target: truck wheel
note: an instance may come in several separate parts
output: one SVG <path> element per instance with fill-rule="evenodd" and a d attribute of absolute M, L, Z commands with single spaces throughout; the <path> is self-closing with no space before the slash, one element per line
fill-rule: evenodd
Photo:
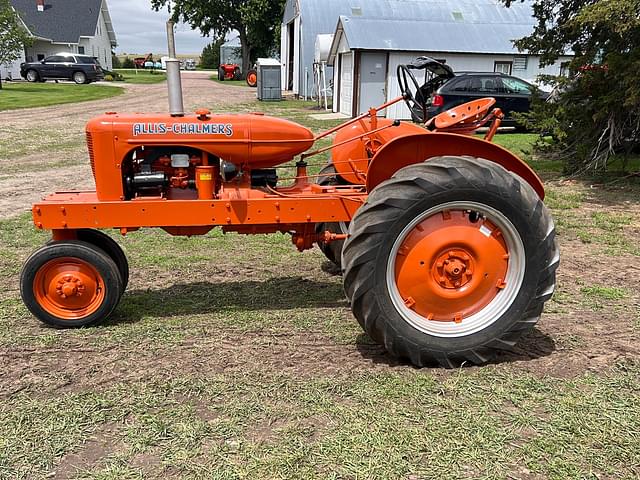
<path fill-rule="evenodd" d="M 38 72 L 35 70 L 28 70 L 26 74 L 26 79 L 28 82 L 35 83 L 39 81 L 40 79 Z"/>
<path fill-rule="evenodd" d="M 224 81 L 225 79 L 225 71 L 222 67 L 218 69 L 218 80 L 220 81 Z"/>
<path fill-rule="evenodd" d="M 344 284 L 354 315 L 371 338 L 384 345 L 391 355 L 405 359 L 420 367 L 437 363 L 450 369 L 465 362 L 480 364 L 489 361 L 497 351 L 511 349 L 521 335 L 537 323 L 546 301 L 552 296 L 559 259 L 553 222 L 547 209 L 532 188 L 518 177 L 493 162 L 467 157 L 438 157 L 419 164 L 405 167 L 373 190 L 364 206 L 360 208 L 352 220 L 343 250 Z"/>
<path fill-rule="evenodd" d="M 86 73 L 78 71 L 73 74 L 73 81 L 77 84 L 82 84 L 86 83 L 87 79 Z"/>
<path fill-rule="evenodd" d="M 96 324 L 111 314 L 118 304 L 123 288 L 116 264 L 106 253 L 94 245 L 81 241 L 63 241 L 45 245 L 30 256 L 22 269 L 20 281 L 21 296 L 26 306 L 34 316 L 44 323 L 59 328 L 83 327 Z"/>
<path fill-rule="evenodd" d="M 329 261 L 341 269 L 341 262 L 342 250 L 344 241 L 342 240 L 326 243 L 322 242 L 318 242 L 319 247 Z M 330 163 L 318 173 L 323 176 L 318 177 L 317 183 L 321 185 L 342 185 L 347 184 L 341 178 L 336 175 L 335 167 Z M 348 232 L 349 222 L 332 222 L 330 223 L 322 223 L 316 224 L 316 233 L 321 233 L 328 231 L 335 233 L 345 234 Z"/>

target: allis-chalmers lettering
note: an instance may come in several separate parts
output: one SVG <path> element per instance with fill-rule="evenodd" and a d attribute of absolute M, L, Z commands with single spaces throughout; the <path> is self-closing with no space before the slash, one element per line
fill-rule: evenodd
<path fill-rule="evenodd" d="M 233 124 L 197 123 L 177 123 L 168 125 L 164 123 L 135 123 L 133 126 L 133 136 L 146 135 L 163 135 L 170 132 L 177 135 L 218 135 L 233 136 Z"/>

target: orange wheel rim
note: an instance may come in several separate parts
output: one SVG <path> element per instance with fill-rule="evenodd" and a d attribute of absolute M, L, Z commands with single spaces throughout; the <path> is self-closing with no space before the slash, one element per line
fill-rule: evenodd
<path fill-rule="evenodd" d="M 104 301 L 105 295 L 105 287 L 103 279 L 94 266 L 80 259 L 71 257 L 61 257 L 48 262 L 39 269 L 34 279 L 33 286 L 34 295 L 39 305 L 49 314 L 64 320 L 75 320 L 84 318 L 96 312 Z"/>
<path fill-rule="evenodd" d="M 433 209 L 410 223 L 400 235 L 393 246 L 387 272 L 387 283 L 393 300 L 400 313 L 411 323 L 427 333 L 459 335 L 472 333 L 477 328 L 482 329 L 496 320 L 513 301 L 521 286 L 524 270 L 524 248 L 515 228 L 504 215 L 489 207 L 471 202 L 457 202 L 443 208 Z"/>
<path fill-rule="evenodd" d="M 248 76 L 248 80 L 251 85 L 255 84 L 257 80 L 257 78 L 255 74 L 251 74 Z"/>

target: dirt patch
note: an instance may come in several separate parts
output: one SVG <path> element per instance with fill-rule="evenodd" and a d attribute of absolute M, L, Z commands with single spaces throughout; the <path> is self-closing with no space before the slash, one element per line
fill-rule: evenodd
<path fill-rule="evenodd" d="M 103 459 L 113 454 L 118 450 L 119 444 L 117 440 L 118 436 L 119 425 L 114 423 L 107 423 L 98 430 L 77 450 L 62 457 L 56 469 L 49 473 L 48 477 L 58 480 L 66 480 L 73 477 L 78 473 L 89 469 L 97 464 Z"/>

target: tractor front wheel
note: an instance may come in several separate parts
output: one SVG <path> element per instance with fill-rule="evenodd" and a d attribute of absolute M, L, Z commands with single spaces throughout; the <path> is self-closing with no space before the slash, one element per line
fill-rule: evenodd
<path fill-rule="evenodd" d="M 99 248 L 109 255 L 116 265 L 120 274 L 123 291 L 127 288 L 129 280 L 129 266 L 127 258 L 121 246 L 111 237 L 102 231 L 91 229 L 81 229 L 77 232 L 79 240 L 89 243 Z"/>
<path fill-rule="evenodd" d="M 45 324 L 59 328 L 84 327 L 100 322 L 113 312 L 119 302 L 123 289 L 120 273 L 113 259 L 100 248 L 83 241 L 63 241 L 49 243 L 32 254 L 26 262 L 21 272 L 20 285 L 22 299 L 33 315 Z"/>
<path fill-rule="evenodd" d="M 536 325 L 545 303 L 553 294 L 559 257 L 553 222 L 545 206 L 531 187 L 518 177 L 493 162 L 467 157 L 440 157 L 404 168 L 372 191 L 366 203 L 353 217 L 343 251 L 344 284 L 354 315 L 371 338 L 385 346 L 391 355 L 408 360 L 416 366 L 438 364 L 450 368 L 466 363 L 481 364 L 490 360 L 498 350 L 510 350 L 522 334 Z"/>

